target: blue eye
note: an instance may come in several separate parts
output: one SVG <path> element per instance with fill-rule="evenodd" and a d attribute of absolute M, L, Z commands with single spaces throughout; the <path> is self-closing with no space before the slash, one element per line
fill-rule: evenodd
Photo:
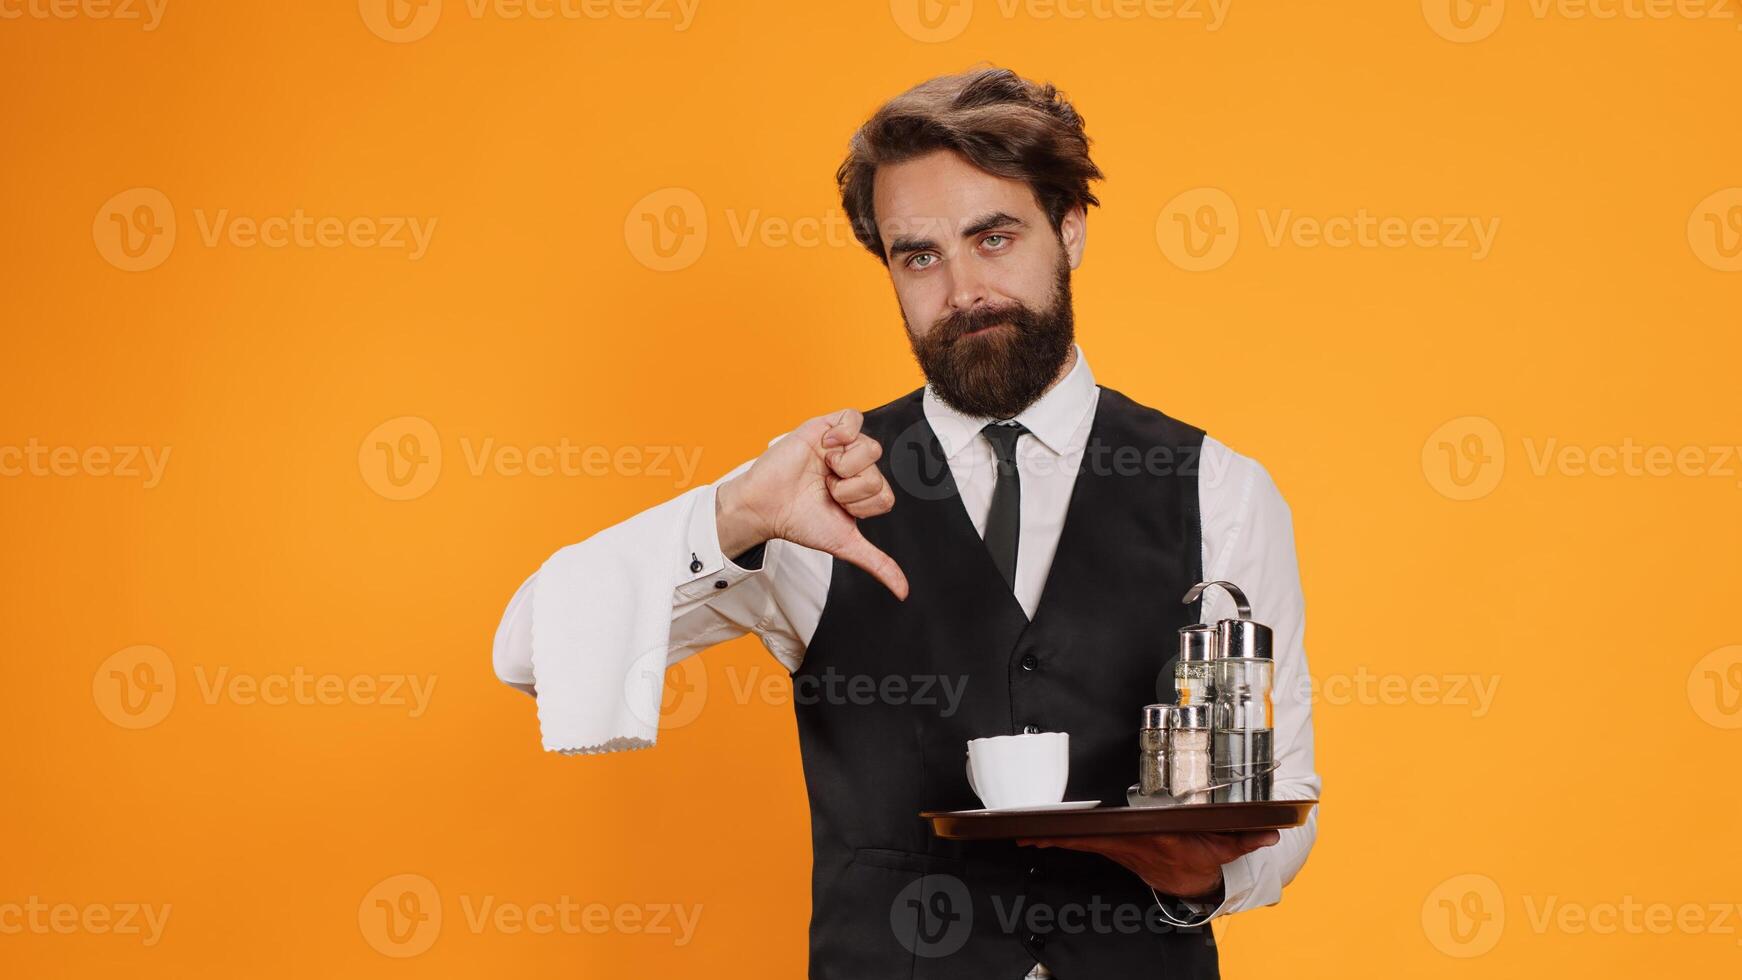
<path fill-rule="evenodd" d="M 983 241 L 983 243 L 989 243 L 994 239 L 1007 240 L 1006 236 L 999 234 L 988 235 Z"/>
<path fill-rule="evenodd" d="M 923 253 L 910 259 L 909 263 L 910 267 L 921 268 L 928 267 L 930 266 L 920 266 L 914 265 L 921 259 L 932 259 L 936 257 L 928 253 Z"/>

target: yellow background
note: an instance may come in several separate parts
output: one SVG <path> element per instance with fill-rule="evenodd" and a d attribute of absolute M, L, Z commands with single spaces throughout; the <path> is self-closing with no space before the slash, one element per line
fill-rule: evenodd
<path fill-rule="evenodd" d="M 683 490 L 670 472 L 539 477 L 467 462 L 480 445 L 664 447 L 702 454 L 694 480 L 712 480 L 800 419 L 846 405 L 868 408 L 919 384 L 884 271 L 839 224 L 806 247 L 780 231 L 837 212 L 832 177 L 852 128 L 878 103 L 921 79 L 988 60 L 1061 85 L 1085 117 L 1105 181 L 1075 288 L 1080 339 L 1101 382 L 1207 430 L 1268 467 L 1294 510 L 1314 677 L 1346 695 L 1315 709 L 1323 798 L 1318 846 L 1280 905 L 1222 921 L 1224 971 L 1234 977 L 1670 976 L 1742 963 L 1742 926 L 1603 933 L 1536 918 L 1545 908 L 1742 903 L 1737 827 L 1742 625 L 1736 611 L 1742 475 L 1597 475 L 1535 458 L 1545 446 L 1698 448 L 1704 474 L 1742 439 L 1735 242 L 1742 171 L 1735 98 L 1742 12 L 1601 18 L 1519 0 L 1478 8 L 1233 1 L 1219 25 L 1114 6 L 943 6 L 700 1 L 686 30 L 632 6 L 602 18 L 476 16 L 459 0 L 396 33 L 368 3 L 169 1 L 157 26 L 3 0 L 0 146 L 0 446 L 147 447 L 171 452 L 160 482 L 84 473 L 0 476 L 0 735 L 5 736 L 0 903 L 171 904 L 161 943 L 92 931 L 0 933 L 0 970 L 11 976 L 799 976 L 804 962 L 809 849 L 800 767 L 779 667 L 749 638 L 706 655 L 707 695 L 649 752 L 576 760 L 541 753 L 532 702 L 491 676 L 490 637 L 511 591 L 553 550 Z M 469 929 L 462 902 L 535 903 L 700 905 L 693 942 L 640 933 L 541 935 Z M 206 243 L 201 221 L 296 214 L 434 220 L 428 250 Z M 1492 250 L 1272 244 L 1265 231 L 1282 215 L 1498 220 Z M 414 675 L 437 684 L 424 714 L 372 702 L 264 704 L 202 696 L 201 678 L 292 674 Z M 445 909 L 439 937 L 411 958 L 378 954 L 360 914 L 376 886 L 405 873 L 428 881 Z M 1165 205 L 1199 187 L 1233 201 L 1241 237 L 1223 265 L 1189 272 L 1167 257 Z M 105 660 L 140 644 L 164 651 L 178 690 L 158 723 L 129 730 L 104 706 Z M 137 187 L 162 192 L 178 232 L 161 265 L 125 272 L 105 236 L 111 199 Z M 375 427 L 408 416 L 434 431 L 443 460 L 426 493 L 395 501 L 367 460 Z M 634 230 L 665 188 L 693 193 L 708 233 L 684 268 L 656 272 Z M 1360 676 L 1499 684 L 1488 712 L 1435 695 L 1353 697 Z M 1490 492 L 1468 501 L 1439 448 L 1475 432 Z M 1476 940 L 1447 932 L 1452 906 L 1489 916 Z M 776 697 L 734 694 L 770 676 Z"/>

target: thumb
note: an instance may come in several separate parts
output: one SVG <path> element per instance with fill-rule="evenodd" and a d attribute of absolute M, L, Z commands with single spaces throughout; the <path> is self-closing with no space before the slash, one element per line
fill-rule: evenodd
<path fill-rule="evenodd" d="M 849 532 L 849 538 L 833 553 L 838 557 L 860 568 L 870 574 L 889 589 L 897 598 L 904 601 L 909 594 L 909 587 L 905 574 L 893 559 L 868 541 L 857 528 L 853 527 Z"/>

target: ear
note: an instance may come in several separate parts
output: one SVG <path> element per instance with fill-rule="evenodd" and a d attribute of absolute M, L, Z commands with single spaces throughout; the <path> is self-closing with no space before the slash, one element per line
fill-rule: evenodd
<path fill-rule="evenodd" d="M 1080 266 L 1086 244 L 1086 210 L 1081 204 L 1066 213 L 1061 221 L 1059 233 L 1069 261 L 1070 269 L 1075 270 Z"/>

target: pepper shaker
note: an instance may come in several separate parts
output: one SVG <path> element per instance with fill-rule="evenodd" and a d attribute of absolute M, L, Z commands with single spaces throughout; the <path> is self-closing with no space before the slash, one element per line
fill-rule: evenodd
<path fill-rule="evenodd" d="M 1139 733 L 1139 781 L 1128 788 L 1127 801 L 1130 806 L 1149 806 L 1166 805 L 1171 802 L 1168 793 L 1169 760 L 1168 745 L 1170 705 L 1152 704 L 1143 707 L 1142 724 Z"/>

